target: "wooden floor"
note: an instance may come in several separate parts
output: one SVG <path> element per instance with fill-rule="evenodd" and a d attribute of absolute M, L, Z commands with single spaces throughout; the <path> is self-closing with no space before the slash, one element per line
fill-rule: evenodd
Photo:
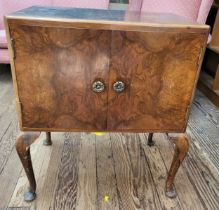
<path fill-rule="evenodd" d="M 15 111 L 15 105 L 10 71 L 0 66 L 0 210 L 6 209 L 11 210 L 15 209 L 24 210 L 34 209 L 41 210 L 66 210 L 70 209 L 83 210 L 151 210 L 162 209 L 167 210 L 171 209 L 190 210 L 219 210 L 219 110 L 204 96 L 198 91 L 194 101 L 187 131 L 191 140 L 189 153 L 178 173 L 175 182 L 178 197 L 174 199 L 166 198 L 164 194 L 164 186 L 167 170 L 171 163 L 173 152 L 173 147 L 165 134 L 155 134 L 156 147 L 148 147 L 146 143 L 147 134 L 127 134 L 123 133 L 107 134 L 103 136 L 96 136 L 90 133 L 52 133 L 53 145 L 48 147 L 42 145 L 42 140 L 45 136 L 44 132 L 31 149 L 37 182 L 37 199 L 31 203 L 23 202 L 23 194 L 28 186 L 27 180 L 15 150 L 15 139 L 18 132 L 17 117 Z"/>

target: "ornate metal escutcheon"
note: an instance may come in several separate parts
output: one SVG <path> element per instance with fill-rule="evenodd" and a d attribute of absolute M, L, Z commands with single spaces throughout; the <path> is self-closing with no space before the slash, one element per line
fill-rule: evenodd
<path fill-rule="evenodd" d="M 125 85 L 124 82 L 120 81 L 116 81 L 113 85 L 113 87 L 114 91 L 118 93 L 123 91 L 125 89 Z"/>
<path fill-rule="evenodd" d="M 100 81 L 95 81 L 92 86 L 92 90 L 97 93 L 103 92 L 105 89 L 104 83 Z"/>

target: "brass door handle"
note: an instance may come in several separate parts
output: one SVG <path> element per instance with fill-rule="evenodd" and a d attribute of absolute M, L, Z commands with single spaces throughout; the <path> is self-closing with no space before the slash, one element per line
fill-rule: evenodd
<path fill-rule="evenodd" d="M 121 81 L 116 81 L 113 85 L 113 87 L 114 91 L 118 93 L 122 92 L 125 88 L 125 83 Z"/>
<path fill-rule="evenodd" d="M 103 92 L 105 90 L 105 86 L 103 82 L 99 81 L 95 81 L 92 86 L 92 90 L 97 93 Z"/>

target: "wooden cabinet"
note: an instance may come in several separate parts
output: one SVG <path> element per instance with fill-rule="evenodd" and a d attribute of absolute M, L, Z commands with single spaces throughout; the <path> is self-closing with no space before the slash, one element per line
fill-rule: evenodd
<path fill-rule="evenodd" d="M 48 129 L 59 130 L 67 129 L 72 130 L 78 130 L 119 131 L 123 130 L 150 131 L 184 131 L 187 120 L 193 92 L 198 74 L 201 53 L 206 39 L 206 34 L 175 31 L 170 28 L 166 31 L 155 28 L 146 28 L 142 31 L 101 30 L 93 29 L 77 29 L 69 27 L 52 27 L 48 24 L 37 26 L 30 21 L 24 24 L 19 19 L 9 24 L 10 35 L 14 45 L 14 61 L 19 103 L 21 108 L 20 115 L 23 130 L 44 130 Z M 102 83 L 104 90 L 100 92 L 93 90 L 94 83 L 98 81 Z M 124 83 L 124 90 L 118 92 L 113 88 L 116 82 Z"/>
<path fill-rule="evenodd" d="M 19 117 L 20 128 L 24 133 L 17 138 L 16 148 L 30 182 L 29 192 L 25 196 L 25 200 L 29 201 L 35 198 L 36 185 L 30 157 L 30 146 L 39 135 L 39 132 L 26 132 L 30 131 L 86 131 L 161 132 L 185 132 L 189 112 L 198 77 L 203 55 L 205 48 L 209 30 L 208 26 L 189 22 L 178 16 L 167 14 L 149 14 L 121 11 L 56 8 L 32 7 L 7 16 L 5 20 L 10 52 L 11 63 Z M 176 151 L 166 182 L 166 195 L 173 198 L 176 194 L 173 185 L 175 175 L 188 150 L 188 138 L 180 136 L 175 142 Z M 51 135 L 47 132 L 47 145 L 51 143 Z"/>

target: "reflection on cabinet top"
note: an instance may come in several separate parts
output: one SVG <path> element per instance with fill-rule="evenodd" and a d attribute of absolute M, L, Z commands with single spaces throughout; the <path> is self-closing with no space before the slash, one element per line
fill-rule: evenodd
<path fill-rule="evenodd" d="M 65 23 L 72 23 L 76 24 L 81 27 L 90 28 L 90 27 L 95 28 L 93 24 L 96 24 L 96 28 L 101 29 L 105 29 L 118 30 L 119 25 L 124 31 L 124 27 L 128 27 L 127 30 L 135 30 L 144 29 L 144 27 L 153 27 L 182 28 L 189 30 L 196 29 L 200 30 L 204 30 L 209 29 L 209 26 L 202 24 L 197 23 L 176 15 L 172 14 L 145 13 L 129 11 L 111 10 L 88 9 L 70 8 L 50 7 L 46 7 L 34 6 L 29 8 L 21 10 L 6 16 L 7 19 L 19 19 L 26 20 L 32 20 L 39 24 L 45 24 L 45 20 L 48 23 L 61 23 L 64 27 Z"/>

